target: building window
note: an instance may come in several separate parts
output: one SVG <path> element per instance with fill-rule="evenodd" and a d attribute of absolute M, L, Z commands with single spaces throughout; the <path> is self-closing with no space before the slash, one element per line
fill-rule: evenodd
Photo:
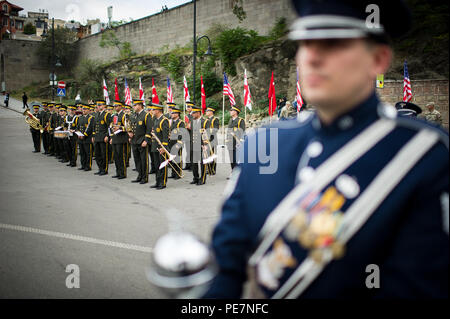
<path fill-rule="evenodd" d="M 3 11 L 6 13 L 8 13 L 8 5 L 7 4 L 3 4 Z"/>
<path fill-rule="evenodd" d="M 15 20 L 12 19 L 11 22 L 11 27 L 14 27 L 15 24 Z"/>
<path fill-rule="evenodd" d="M 17 25 L 16 29 L 21 30 L 23 29 L 23 22 L 22 21 L 18 21 L 17 24 Z"/>
<path fill-rule="evenodd" d="M 7 17 L 3 17 L 3 26 L 8 26 L 8 18 Z"/>

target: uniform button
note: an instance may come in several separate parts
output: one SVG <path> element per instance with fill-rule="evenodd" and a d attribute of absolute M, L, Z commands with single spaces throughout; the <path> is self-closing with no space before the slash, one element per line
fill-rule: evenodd
<path fill-rule="evenodd" d="M 360 192 L 360 188 L 358 184 L 355 179 L 345 174 L 339 176 L 336 180 L 336 187 L 346 198 L 351 199 L 355 198 L 359 193 Z"/>
<path fill-rule="evenodd" d="M 322 153 L 323 149 L 323 146 L 321 142 L 315 141 L 308 145 L 307 150 L 307 154 L 310 158 L 314 158 L 318 156 Z"/>
<path fill-rule="evenodd" d="M 300 182 L 304 183 L 309 181 L 313 178 L 315 174 L 315 170 L 311 167 L 308 166 L 303 168 L 299 171 L 298 177 Z"/>
<path fill-rule="evenodd" d="M 345 130 L 353 126 L 354 121 L 352 117 L 348 116 L 344 116 L 338 123 L 338 125 L 341 130 Z"/>

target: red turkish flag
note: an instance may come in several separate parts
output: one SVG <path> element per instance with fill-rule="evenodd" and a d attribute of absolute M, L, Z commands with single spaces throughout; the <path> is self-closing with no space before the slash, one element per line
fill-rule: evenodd
<path fill-rule="evenodd" d="M 115 78 L 115 100 L 120 101 L 120 99 L 118 89 L 117 78 Z"/>
<path fill-rule="evenodd" d="M 157 104 L 161 103 L 160 102 L 157 94 L 156 88 L 154 84 L 154 80 L 152 77 L 152 103 Z"/>
<path fill-rule="evenodd" d="M 275 88 L 274 81 L 274 74 L 272 70 L 272 72 L 270 84 L 268 97 L 269 99 L 269 109 L 268 111 L 270 116 L 272 116 L 272 115 L 275 110 L 277 105 L 276 100 Z"/>
<path fill-rule="evenodd" d="M 203 79 L 201 75 L 201 102 L 202 110 L 202 114 L 204 114 L 206 109 L 206 96 L 204 86 Z"/>

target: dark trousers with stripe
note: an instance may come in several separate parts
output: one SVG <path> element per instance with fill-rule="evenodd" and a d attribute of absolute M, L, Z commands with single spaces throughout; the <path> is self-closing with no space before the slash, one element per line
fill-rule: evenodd
<path fill-rule="evenodd" d="M 45 130 L 42 134 L 42 142 L 44 150 L 45 153 L 49 153 L 49 133 L 46 131 Z"/>
<path fill-rule="evenodd" d="M 139 144 L 132 144 L 132 150 L 135 163 L 136 169 L 138 173 L 139 174 L 137 179 L 148 182 L 148 165 L 149 167 L 148 158 L 148 147 L 143 147 Z"/>
<path fill-rule="evenodd" d="M 72 151 L 70 138 L 66 138 L 64 139 L 63 140 L 63 144 L 65 152 L 66 158 L 68 160 L 71 162 L 72 155 L 73 151 Z"/>
<path fill-rule="evenodd" d="M 129 167 L 129 161 L 131 157 L 131 145 L 130 143 L 126 143 L 127 150 L 126 163 L 126 167 Z"/>
<path fill-rule="evenodd" d="M 114 157 L 114 161 L 116 169 L 116 174 L 117 176 L 126 177 L 127 175 L 126 163 L 127 149 L 127 144 L 112 144 L 112 146 Z"/>
<path fill-rule="evenodd" d="M 180 148 L 177 153 L 176 155 L 177 155 L 171 163 L 172 163 L 171 172 L 172 170 L 171 177 L 173 178 L 178 176 L 178 174 L 181 175 L 182 173 L 182 171 L 181 170 L 177 168 L 177 166 L 173 164 L 173 162 L 177 163 L 180 168 L 183 168 L 182 152 L 182 148 Z M 175 144 L 170 144 L 169 149 L 169 150 L 173 150 L 172 149 Z"/>
<path fill-rule="evenodd" d="M 30 129 L 34 146 L 35 151 L 36 151 L 40 152 L 41 140 L 41 134 L 39 130 Z"/>
<path fill-rule="evenodd" d="M 159 186 L 166 186 L 167 182 L 168 164 L 163 168 L 159 170 L 159 167 L 163 161 L 164 162 L 167 158 L 167 154 L 162 155 L 158 152 L 153 152 L 153 158 L 155 162 L 154 165 L 155 165 L 156 173 L 156 184 Z"/>
<path fill-rule="evenodd" d="M 69 152 L 70 152 L 69 155 L 70 165 L 71 163 L 74 167 L 76 165 L 77 159 L 77 137 L 76 135 L 69 138 L 69 142 L 68 144 L 70 149 Z"/>
<path fill-rule="evenodd" d="M 84 144 L 80 144 L 80 151 L 81 163 L 81 167 L 84 168 L 91 169 L 92 167 L 92 143 L 82 143 Z"/>
<path fill-rule="evenodd" d="M 200 161 L 202 162 L 192 163 L 193 181 L 203 183 L 207 182 L 206 181 L 206 166 L 207 165 L 203 164 L 203 159 Z M 200 167 L 200 171 L 201 175 L 199 175 L 199 165 Z"/>
<path fill-rule="evenodd" d="M 108 171 L 108 160 L 109 162 L 108 153 L 108 148 L 109 144 L 104 142 L 95 142 L 95 157 L 96 161 L 99 171 L 107 173 Z"/>

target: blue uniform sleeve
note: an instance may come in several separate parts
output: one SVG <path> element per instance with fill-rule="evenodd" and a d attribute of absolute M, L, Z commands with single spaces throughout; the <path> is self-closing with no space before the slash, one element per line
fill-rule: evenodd
<path fill-rule="evenodd" d="M 229 197 L 224 203 L 220 220 L 213 232 L 212 246 L 219 268 L 219 272 L 212 285 L 204 298 L 240 298 L 242 293 L 242 286 L 246 279 L 246 269 L 247 259 L 250 252 L 251 242 L 251 235 L 248 228 L 248 222 L 244 214 L 245 210 L 244 204 L 245 186 L 245 172 L 241 170 L 241 165 L 237 170 L 237 181 L 233 181 L 233 176 L 228 187 L 232 187 L 236 183 L 234 189 Z"/>
<path fill-rule="evenodd" d="M 449 170 L 447 164 L 440 169 L 435 170 L 432 176 L 428 175 L 426 179 L 415 192 L 410 202 L 406 204 L 405 214 L 403 220 L 398 226 L 398 231 L 395 235 L 394 245 L 386 252 L 388 256 L 380 267 L 380 291 L 375 297 L 388 298 L 421 298 L 425 297 L 440 298 L 448 298 L 448 284 L 449 244 L 448 231 L 445 226 L 448 221 L 448 216 L 444 211 L 442 200 L 449 189 Z"/>

